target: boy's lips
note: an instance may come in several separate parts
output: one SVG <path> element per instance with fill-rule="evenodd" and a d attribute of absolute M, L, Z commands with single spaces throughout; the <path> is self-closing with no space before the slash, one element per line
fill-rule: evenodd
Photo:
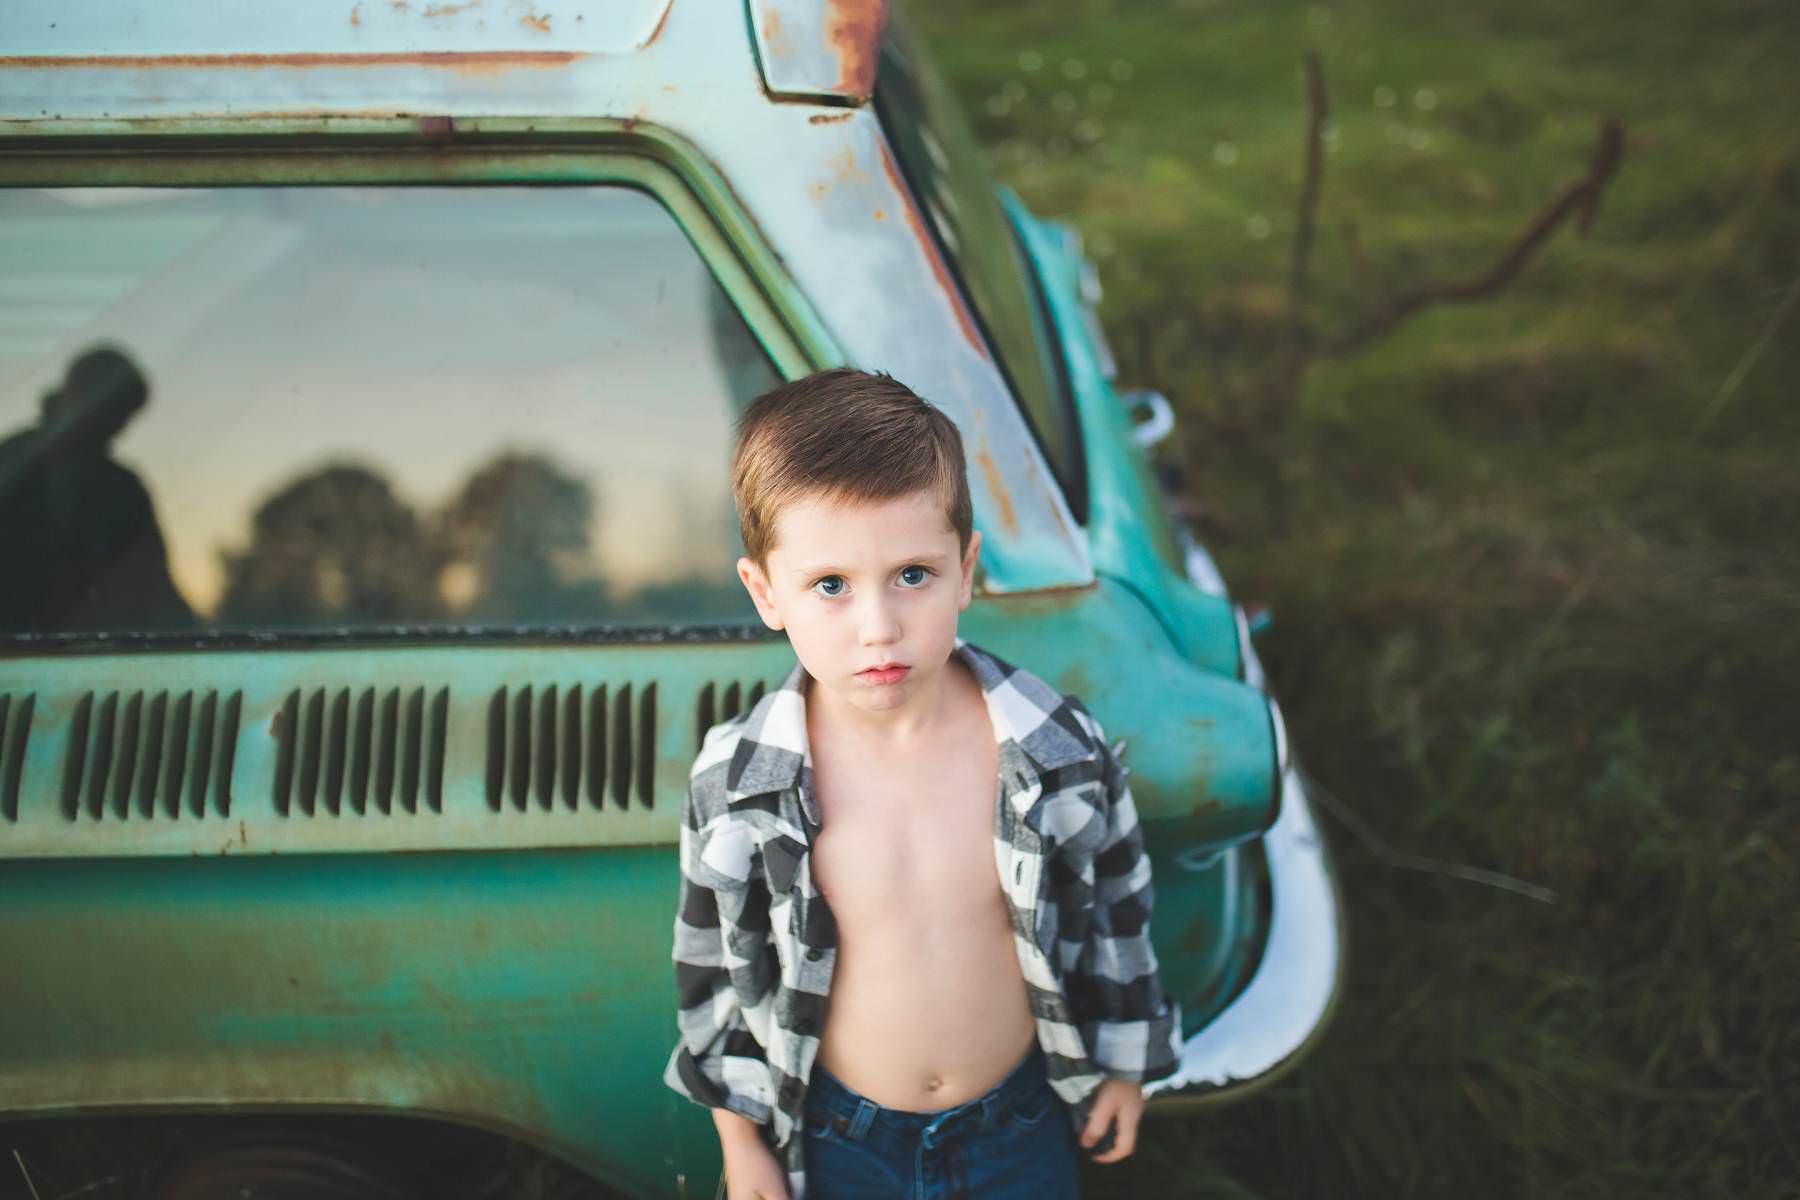
<path fill-rule="evenodd" d="M 894 663 L 885 663 L 856 673 L 858 678 L 868 682 L 880 685 L 897 683 L 909 673 L 910 667 L 904 664 Z"/>

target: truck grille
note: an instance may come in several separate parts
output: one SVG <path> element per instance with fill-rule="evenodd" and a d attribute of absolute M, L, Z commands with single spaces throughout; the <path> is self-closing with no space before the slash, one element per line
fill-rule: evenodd
<path fill-rule="evenodd" d="M 720 686 L 709 682 L 701 688 L 697 702 L 695 751 L 703 744 L 705 732 L 716 723 L 727 721 L 752 708 L 762 699 L 766 691 L 765 682 L 758 680 L 747 686 L 734 682 Z"/>
<path fill-rule="evenodd" d="M 428 698 L 425 687 L 378 689 L 369 686 L 353 697 L 349 688 L 290 691 L 280 712 L 273 799 L 277 816 L 417 814 L 442 811 L 449 690 L 441 687 Z"/>
<path fill-rule="evenodd" d="M 74 708 L 62 792 L 62 816 L 70 820 L 228 817 L 231 807 L 230 780 L 242 705 L 242 692 L 233 692 L 222 699 L 219 692 L 153 693 L 85 693 Z M 1 755 L 11 768 L 16 786 L 17 762 Z"/>
<path fill-rule="evenodd" d="M 0 818 L 9 823 L 17 822 L 20 782 L 35 702 L 34 694 L 19 696 L 0 694 Z"/>
<path fill-rule="evenodd" d="M 609 799 L 615 808 L 628 810 L 634 798 L 642 808 L 652 808 L 657 727 L 657 686 L 653 681 L 636 690 L 628 683 L 609 691 L 608 685 L 497 689 L 489 702 L 486 795 L 490 811 L 603 809 Z"/>

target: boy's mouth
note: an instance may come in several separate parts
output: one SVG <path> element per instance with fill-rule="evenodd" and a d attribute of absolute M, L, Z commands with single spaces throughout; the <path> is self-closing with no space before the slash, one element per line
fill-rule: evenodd
<path fill-rule="evenodd" d="M 858 672 L 856 677 L 866 682 L 878 685 L 890 685 L 900 682 L 910 672 L 910 667 L 904 664 L 894 663 L 886 663 Z"/>

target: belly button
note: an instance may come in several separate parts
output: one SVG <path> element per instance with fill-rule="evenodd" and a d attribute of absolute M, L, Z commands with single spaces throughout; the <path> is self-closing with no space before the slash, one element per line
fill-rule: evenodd
<path fill-rule="evenodd" d="M 927 1090 L 934 1091 L 939 1090 L 942 1085 L 942 1080 L 935 1077 L 927 1080 Z"/>

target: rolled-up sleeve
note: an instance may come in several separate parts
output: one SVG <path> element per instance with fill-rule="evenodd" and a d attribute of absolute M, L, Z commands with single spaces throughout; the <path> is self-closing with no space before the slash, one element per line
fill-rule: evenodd
<path fill-rule="evenodd" d="M 1079 984 L 1071 990 L 1082 995 L 1081 1031 L 1097 1066 L 1109 1077 L 1141 1083 L 1173 1073 L 1179 1057 L 1179 1008 L 1164 995 L 1149 931 L 1153 896 L 1150 864 L 1126 773 L 1095 724 L 1104 774 L 1105 834 L 1093 860 L 1094 902 L 1088 936 L 1078 961 Z"/>

